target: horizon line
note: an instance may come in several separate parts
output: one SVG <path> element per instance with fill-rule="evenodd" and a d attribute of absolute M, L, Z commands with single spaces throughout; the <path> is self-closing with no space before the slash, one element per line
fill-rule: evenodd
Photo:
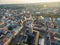
<path fill-rule="evenodd" d="M 36 4 L 41 3 L 60 3 L 60 2 L 36 2 L 32 3 L 0 3 L 0 5 L 11 4 L 35 4 L 38 3 Z"/>

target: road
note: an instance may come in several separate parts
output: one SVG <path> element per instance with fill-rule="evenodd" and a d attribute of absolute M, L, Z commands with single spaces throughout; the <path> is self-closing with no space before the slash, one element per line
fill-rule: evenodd
<path fill-rule="evenodd" d="M 46 29 L 44 30 L 39 29 L 37 28 L 33 28 L 35 29 L 43 34 L 43 35 L 45 39 L 44 45 L 49 45 L 50 43 L 50 39 L 48 38 L 47 40 L 47 35 L 48 33 Z"/>

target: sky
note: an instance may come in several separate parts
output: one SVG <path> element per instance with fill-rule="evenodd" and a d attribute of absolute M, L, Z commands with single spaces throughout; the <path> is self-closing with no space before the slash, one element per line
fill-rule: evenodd
<path fill-rule="evenodd" d="M 0 4 L 16 4 L 27 3 L 34 3 L 45 2 L 60 2 L 60 0 L 0 0 Z"/>

